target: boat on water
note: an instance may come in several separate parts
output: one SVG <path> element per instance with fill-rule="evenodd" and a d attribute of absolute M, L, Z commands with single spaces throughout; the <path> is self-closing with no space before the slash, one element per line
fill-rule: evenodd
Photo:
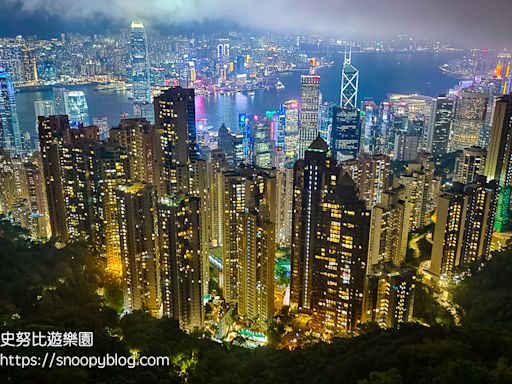
<path fill-rule="evenodd" d="M 255 92 L 253 91 L 249 91 L 248 94 L 250 96 L 254 96 L 255 94 Z"/>
<path fill-rule="evenodd" d="M 275 87 L 277 90 L 281 90 L 285 88 L 284 84 L 282 82 L 278 81 L 275 86 Z"/>

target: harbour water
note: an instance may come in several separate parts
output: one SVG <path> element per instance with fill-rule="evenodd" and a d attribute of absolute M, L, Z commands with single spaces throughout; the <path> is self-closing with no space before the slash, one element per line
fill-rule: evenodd
<path fill-rule="evenodd" d="M 437 54 L 417 52 L 419 53 L 369 53 L 353 55 L 352 62 L 360 71 L 359 84 L 359 100 L 370 98 L 377 102 L 384 100 L 391 93 L 416 93 L 431 96 L 436 96 L 457 84 L 457 79 L 439 70 L 439 65 L 447 62 L 455 55 L 450 53 Z M 235 127 L 240 113 L 255 114 L 262 114 L 266 111 L 277 109 L 280 104 L 286 100 L 300 98 L 300 72 L 282 75 L 279 80 L 285 85 L 284 89 L 259 90 L 252 96 L 244 94 L 200 96 L 196 96 L 196 119 L 208 119 L 208 124 L 216 129 L 223 123 L 230 127 Z M 132 113 L 131 103 L 126 93 L 109 90 L 98 91 L 91 85 L 73 87 L 84 92 L 88 101 L 90 118 L 107 115 L 110 126 L 118 124 L 121 113 Z M 40 99 L 52 99 L 52 90 L 22 92 L 16 95 L 18 112 L 21 129 L 24 131 L 35 132 L 35 120 L 34 101 Z M 339 102 L 342 57 L 337 57 L 333 66 L 319 69 L 318 73 L 321 77 L 321 93 L 324 101 Z"/>

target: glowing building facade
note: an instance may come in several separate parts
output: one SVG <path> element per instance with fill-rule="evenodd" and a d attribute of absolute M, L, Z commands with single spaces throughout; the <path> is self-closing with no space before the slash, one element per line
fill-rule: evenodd
<path fill-rule="evenodd" d="M 17 112 L 14 86 L 7 71 L 0 66 L 0 149 L 4 149 L 11 152 L 13 154 L 19 155 L 22 151 L 22 145 L 21 134 Z"/>
<path fill-rule="evenodd" d="M 150 67 L 149 64 L 147 37 L 143 23 L 139 21 L 132 21 L 131 27 L 130 42 L 131 78 L 133 89 L 133 113 L 135 118 L 144 118 L 151 122 L 154 121 L 153 109 L 151 105 Z"/>
<path fill-rule="evenodd" d="M 452 275 L 459 266 L 466 267 L 472 263 L 481 259 L 487 259 L 489 255 L 496 209 L 497 184 L 494 180 L 487 184 L 485 176 L 478 176 L 474 183 L 463 185 L 455 182 L 451 189 L 440 194 L 437 204 L 437 216 L 432 251 L 430 272 L 437 277 L 443 279 Z"/>
<path fill-rule="evenodd" d="M 466 90 L 460 92 L 456 98 L 454 118 L 452 127 L 452 131 L 449 143 L 449 151 L 451 152 L 473 146 L 479 146 L 481 134 L 486 120 L 487 106 L 489 95 L 486 93 Z"/>
<path fill-rule="evenodd" d="M 88 107 L 86 97 L 83 91 L 68 91 L 64 93 L 64 102 L 66 114 L 68 117 L 70 125 L 77 126 L 81 124 L 86 125 L 90 125 Z"/>
<path fill-rule="evenodd" d="M 238 315 L 267 323 L 273 318 L 273 310 L 274 282 L 273 278 L 275 251 L 275 230 L 276 180 L 274 175 L 265 170 L 250 167 L 231 172 L 225 172 L 223 176 L 224 184 L 223 250 L 224 291 L 224 295 L 227 302 L 238 304 Z"/>
<path fill-rule="evenodd" d="M 305 150 L 316 138 L 318 134 L 319 124 L 320 92 L 320 76 L 316 75 L 301 75 L 301 93 L 299 119 L 299 145 L 298 158 L 303 158 Z"/>
<path fill-rule="evenodd" d="M 497 99 L 494 113 L 494 117 L 492 125 L 490 144 L 488 150 L 484 173 L 488 180 L 496 180 L 499 184 L 499 194 L 495 225 L 495 229 L 499 232 L 505 232 L 510 230 L 510 204 L 512 185 L 512 95 L 507 95 Z"/>
<path fill-rule="evenodd" d="M 155 317 L 161 317 L 163 311 L 160 280 L 160 256 L 158 240 L 158 227 L 156 211 L 156 200 L 153 188 L 145 183 L 132 183 L 118 188 L 116 192 L 118 201 L 118 216 L 121 252 L 121 256 L 123 264 L 123 271 L 124 311 L 129 312 L 137 310 L 145 310 Z"/>

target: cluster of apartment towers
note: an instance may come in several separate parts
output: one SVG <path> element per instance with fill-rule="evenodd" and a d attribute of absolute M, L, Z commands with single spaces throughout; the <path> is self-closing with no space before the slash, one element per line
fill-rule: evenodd
<path fill-rule="evenodd" d="M 362 323 L 374 321 L 385 327 L 397 326 L 411 319 L 417 270 L 404 266 L 410 231 L 420 229 L 428 223 L 431 210 L 436 207 L 431 263 L 425 274 L 436 280 L 448 279 L 462 267 L 488 257 L 496 235 L 509 230 L 512 132 L 512 96 L 497 98 L 488 151 L 468 149 L 463 152 L 457 166 L 456 181 L 449 189 L 441 189 L 440 179 L 434 176 L 434 164 L 429 154 L 422 154 L 399 175 L 391 175 L 389 156 L 360 154 L 354 159 L 338 162 L 320 135 L 310 141 L 292 167 L 264 168 L 253 165 L 250 158 L 237 156 L 222 143 L 203 160 L 196 139 L 194 90 L 175 87 L 164 91 L 154 99 L 155 125 L 143 119 L 126 119 L 110 130 L 108 139 L 100 140 L 97 126 L 71 127 L 66 115 L 39 117 L 40 156 L 34 162 L 21 164 L 22 173 L 11 181 L 2 170 L 2 201 L 7 201 L 20 190 L 34 206 L 32 212 L 47 212 L 51 229 L 36 226 L 37 237 L 50 236 L 60 243 L 83 241 L 106 262 L 107 270 L 123 279 L 124 311 L 144 310 L 156 317 L 169 316 L 177 319 L 183 329 L 191 330 L 203 327 L 210 280 L 209 248 L 222 246 L 222 265 L 218 279 L 225 301 L 235 307 L 240 318 L 249 319 L 264 327 L 271 323 L 278 309 L 274 299 L 275 246 L 291 248 L 291 283 L 283 304 L 296 311 L 310 313 L 319 330 L 345 335 L 355 335 Z M 32 215 L 29 219 L 37 224 L 39 218 Z"/>

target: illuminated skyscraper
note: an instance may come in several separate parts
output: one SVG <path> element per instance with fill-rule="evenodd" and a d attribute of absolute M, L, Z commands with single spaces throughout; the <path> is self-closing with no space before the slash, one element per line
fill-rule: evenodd
<path fill-rule="evenodd" d="M 70 125 L 75 126 L 80 125 L 78 124 L 88 125 L 90 124 L 88 110 L 88 106 L 87 102 L 86 97 L 83 91 L 68 91 L 64 93 L 64 102 L 66 114 L 69 119 Z"/>
<path fill-rule="evenodd" d="M 55 114 L 58 115 L 66 115 L 65 98 L 66 89 L 61 87 L 62 88 L 53 88 L 52 93 L 53 91 L 53 98 L 55 109 Z"/>
<path fill-rule="evenodd" d="M 108 271 L 119 276 L 122 276 L 122 262 L 119 226 L 119 211 L 118 200 L 116 192 L 119 187 L 125 185 L 130 182 L 130 158 L 125 148 L 113 143 L 104 143 L 99 150 L 99 157 L 96 170 L 97 184 L 96 202 L 99 207 L 97 216 L 99 220 L 97 232 L 99 238 L 97 242 L 102 254 L 106 257 Z"/>
<path fill-rule="evenodd" d="M 210 160 L 208 163 L 208 186 L 210 197 L 210 213 L 209 217 L 210 219 L 209 232 L 211 245 L 215 247 L 222 246 L 223 238 L 224 203 L 224 185 L 223 172 L 227 171 L 230 167 L 225 155 L 221 150 L 213 150 L 210 155 Z"/>
<path fill-rule="evenodd" d="M 417 159 L 418 151 L 420 144 L 420 134 L 417 132 L 397 132 L 395 136 L 395 140 L 393 158 L 397 161 L 414 161 Z"/>
<path fill-rule="evenodd" d="M 203 306 L 203 288 L 202 263 L 206 260 L 203 256 L 202 241 L 201 237 L 208 236 L 201 229 L 201 206 L 199 198 L 181 195 L 171 199 L 162 199 L 158 208 L 160 227 L 160 262 L 162 273 L 162 291 L 164 315 L 177 319 L 182 329 L 193 330 L 201 327 L 204 319 Z"/>
<path fill-rule="evenodd" d="M 218 149 L 224 153 L 227 162 L 233 165 L 237 164 L 236 163 L 235 150 L 235 137 L 223 123 L 218 132 Z"/>
<path fill-rule="evenodd" d="M 52 238 L 67 240 L 68 236 L 66 221 L 66 210 L 64 198 L 64 190 L 61 167 L 60 154 L 60 147 L 63 143 L 65 131 L 69 129 L 69 124 L 67 116 L 53 116 L 49 117 L 39 117 L 39 136 L 40 146 L 43 168 L 43 173 L 45 178 L 49 217 L 51 226 Z"/>
<path fill-rule="evenodd" d="M 358 196 L 366 202 L 368 208 L 371 208 L 375 205 L 381 202 L 382 193 L 387 189 L 389 183 L 388 179 L 390 175 L 390 158 L 385 155 L 370 155 L 364 154 L 353 160 L 348 160 L 344 161 L 340 164 L 344 171 L 348 173 L 354 181 L 358 190 Z"/>
<path fill-rule="evenodd" d="M 495 216 L 496 204 L 497 183 L 493 181 L 486 184 L 484 176 L 478 176 L 475 183 L 465 185 L 454 183 L 453 188 L 440 194 L 437 204 L 437 214 L 432 251 L 430 272 L 435 276 L 442 279 L 453 274 L 457 266 L 467 266 L 471 263 L 479 260 L 489 258 L 489 253 Z"/>
<path fill-rule="evenodd" d="M 360 148 L 360 129 L 361 124 L 359 110 L 348 107 L 344 108 L 340 107 L 333 107 L 332 116 L 331 143 L 331 147 L 333 155 L 336 161 L 340 161 L 357 158 Z"/>
<path fill-rule="evenodd" d="M 369 265 L 370 267 L 381 262 L 391 262 L 398 267 L 405 261 L 408 244 L 409 229 L 410 223 L 409 216 L 408 205 L 405 201 L 400 199 L 404 187 L 400 186 L 396 189 L 386 191 L 382 193 L 381 201 L 372 208 L 370 237 L 369 248 Z"/>
<path fill-rule="evenodd" d="M 480 142 L 481 131 L 483 130 L 486 118 L 487 105 L 489 96 L 487 93 L 470 91 L 461 91 L 456 100 L 454 118 L 449 145 L 449 151 L 451 152 L 473 146 L 478 146 Z"/>
<path fill-rule="evenodd" d="M 177 87 L 173 87 L 162 92 L 154 101 L 156 122 L 155 126 L 160 140 L 161 155 L 153 156 L 157 159 L 162 158 L 163 162 L 153 169 L 153 178 L 159 192 L 159 199 L 164 197 L 173 199 L 184 193 L 188 198 L 196 197 L 200 199 L 200 223 L 201 231 L 206 236 L 201 236 L 202 278 L 202 284 L 203 294 L 207 294 L 208 290 L 209 272 L 208 254 L 209 238 L 208 234 L 209 195 L 207 185 L 206 162 L 200 159 L 196 142 L 196 127 L 194 90 Z"/>
<path fill-rule="evenodd" d="M 487 151 L 485 149 L 478 147 L 472 147 L 464 149 L 462 154 L 458 157 L 456 161 L 454 181 L 464 184 L 468 184 L 474 182 L 477 176 L 484 174 L 484 170 Z"/>
<path fill-rule="evenodd" d="M 341 87 L 340 102 L 340 107 L 347 109 L 357 109 L 358 90 L 359 72 L 351 63 L 352 53 L 350 47 L 349 52 L 345 51 L 344 60 L 342 71 Z"/>
<path fill-rule="evenodd" d="M 454 104 L 452 100 L 441 94 L 435 101 L 433 111 L 433 115 L 428 128 L 426 149 L 435 157 L 448 153 L 448 146 L 452 123 Z"/>
<path fill-rule="evenodd" d="M 43 175 L 38 165 L 31 163 L 23 163 L 23 177 L 21 181 L 21 195 L 25 197 L 30 213 L 30 217 L 29 221 L 31 234 L 33 238 L 46 240 L 50 238 L 51 232 L 48 218 L 46 198 L 46 193 L 44 187 L 45 184 Z"/>
<path fill-rule="evenodd" d="M 153 188 L 149 185 L 142 183 L 135 183 L 120 187 L 117 191 L 118 203 L 118 216 L 121 250 L 121 255 L 123 263 L 123 278 L 124 310 L 128 312 L 139 310 L 147 310 L 153 317 L 162 317 L 162 301 L 160 281 L 160 259 L 158 239 L 158 227 L 156 211 L 156 200 Z"/>
<path fill-rule="evenodd" d="M 293 213 L 292 230 L 291 267 L 291 291 L 290 304 L 292 308 L 305 309 L 311 309 L 312 277 L 312 272 L 314 256 L 315 229 L 314 224 L 320 208 L 321 196 L 321 190 L 325 182 L 327 172 L 330 167 L 334 167 L 332 161 L 327 155 L 329 149 L 325 141 L 318 136 L 305 152 L 305 158 L 297 161 L 294 167 Z"/>
<path fill-rule="evenodd" d="M 365 293 L 365 310 L 363 322 L 376 322 L 381 328 L 399 328 L 403 324 L 411 321 L 413 317 L 414 297 L 414 291 L 416 283 L 416 270 L 409 267 L 399 267 L 389 263 L 382 263 L 372 268 L 367 278 Z"/>
<path fill-rule="evenodd" d="M 287 247 L 291 244 L 292 222 L 293 183 L 293 168 L 286 168 L 277 171 L 276 177 L 277 181 L 277 199 L 276 222 L 276 242 L 282 246 Z"/>
<path fill-rule="evenodd" d="M 98 127 L 99 129 L 99 136 L 100 140 L 104 140 L 108 139 L 109 135 L 109 131 L 108 120 L 107 116 L 101 116 L 97 117 L 93 117 L 92 122 L 92 124 Z"/>
<path fill-rule="evenodd" d="M 504 232 L 510 230 L 510 204 L 512 185 L 512 95 L 507 95 L 497 99 L 494 113 L 494 117 L 491 130 L 491 138 L 488 150 L 484 173 L 488 180 L 494 180 L 498 181 L 499 187 L 499 194 L 495 225 L 495 229 L 499 232 Z"/>
<path fill-rule="evenodd" d="M 271 168 L 275 166 L 275 142 L 271 136 L 271 124 L 273 127 L 273 120 L 265 118 L 266 119 L 261 118 L 257 121 L 253 121 L 253 126 L 254 140 L 253 155 L 254 165 L 263 168 Z"/>
<path fill-rule="evenodd" d="M 344 61 L 342 69 L 341 89 L 340 98 L 340 107 L 333 107 L 332 114 L 332 124 L 330 140 L 331 147 L 335 160 L 340 161 L 356 158 L 360 150 L 361 134 L 361 124 L 359 111 L 357 108 L 358 86 L 359 72 L 351 63 L 351 58 L 352 55 L 351 50 L 345 52 Z"/>
<path fill-rule="evenodd" d="M 55 105 L 53 100 L 35 100 L 34 103 L 35 112 L 36 120 L 36 127 L 38 127 L 38 122 L 37 118 L 40 116 L 52 116 L 56 115 L 55 109 Z"/>
<path fill-rule="evenodd" d="M 238 312 L 240 316 L 258 320 L 265 323 L 269 322 L 273 316 L 274 278 L 275 238 L 276 188 L 276 180 L 274 175 L 265 170 L 254 168 L 242 168 L 236 171 L 224 173 L 223 262 L 224 280 L 224 296 L 227 302 L 238 304 Z"/>
<path fill-rule="evenodd" d="M 144 118 L 151 122 L 154 122 L 154 117 L 151 102 L 150 69 L 148 53 L 148 47 L 147 38 L 143 23 L 139 21 L 132 21 L 131 26 L 130 45 L 131 75 L 131 79 L 133 86 L 133 99 L 134 117 L 139 118 Z"/>
<path fill-rule="evenodd" d="M 299 104 L 297 100 L 290 100 L 284 103 L 285 111 L 285 126 L 284 147 L 286 158 L 286 163 L 292 164 L 296 161 L 298 157 L 299 141 Z"/>
<path fill-rule="evenodd" d="M 188 181 L 184 180 L 189 176 L 188 168 L 189 164 L 198 159 L 199 155 L 197 150 L 196 141 L 196 128 L 195 109 L 194 90 L 175 87 L 164 91 L 157 97 L 155 97 L 155 114 L 156 128 L 161 130 L 161 144 L 163 151 L 164 160 L 163 169 L 164 172 L 163 179 L 166 184 L 165 191 L 167 195 L 180 191 L 184 185 L 188 185 Z"/>
<path fill-rule="evenodd" d="M 318 134 L 319 122 L 320 92 L 320 76 L 316 75 L 301 75 L 301 94 L 299 118 L 299 149 L 298 158 L 303 158 L 305 149 L 314 141 Z"/>
<path fill-rule="evenodd" d="M 291 281 L 290 306 L 295 309 L 313 311 L 316 323 L 329 332 L 340 335 L 352 335 L 361 321 L 365 274 L 367 269 L 368 248 L 370 224 L 370 212 L 366 208 L 365 202 L 357 197 L 357 190 L 354 181 L 328 155 L 329 148 L 323 139 L 318 137 L 306 151 L 304 159 L 296 162 L 294 172 L 291 266 Z"/>
<path fill-rule="evenodd" d="M 94 176 L 94 160 L 97 152 L 98 138 L 98 132 L 96 127 L 81 127 L 77 129 L 70 128 L 67 116 L 61 116 L 39 117 L 39 136 L 43 169 L 46 185 L 46 189 L 50 222 L 52 230 L 52 237 L 65 242 L 70 241 L 85 241 L 90 239 L 93 219 L 91 209 L 92 197 L 92 183 L 90 179 Z"/>
<path fill-rule="evenodd" d="M 357 197 L 355 184 L 348 174 L 340 175 L 330 173 L 321 194 L 320 208 L 316 215 L 313 228 L 314 234 L 312 272 L 312 289 L 311 306 L 322 327 L 336 335 L 353 335 L 362 321 L 364 285 L 367 268 L 368 248 L 370 225 L 370 213 L 366 208 L 365 203 Z"/>
<path fill-rule="evenodd" d="M 320 106 L 319 129 L 319 134 L 327 143 L 331 142 L 331 133 L 333 121 L 333 107 L 335 107 L 335 104 L 331 102 L 323 102 Z"/>
<path fill-rule="evenodd" d="M 0 149 L 4 149 L 14 154 L 19 155 L 22 151 L 21 133 L 19 125 L 16 105 L 15 92 L 13 84 L 7 71 L 0 67 Z"/>
<path fill-rule="evenodd" d="M 410 221 L 410 229 L 413 230 L 423 228 L 427 219 L 428 207 L 432 198 L 431 193 L 433 177 L 433 173 L 430 168 L 418 163 L 413 163 L 408 166 L 406 173 L 401 175 L 399 181 L 404 186 L 403 195 L 403 200 L 409 205 Z"/>
<path fill-rule="evenodd" d="M 153 133 L 154 128 L 146 119 L 122 119 L 118 127 L 115 127 L 110 130 L 110 141 L 115 142 L 126 149 L 129 163 L 129 178 L 132 182 L 139 181 L 143 181 L 149 183 L 153 182 L 151 175 L 152 173 L 151 167 L 153 166 L 152 149 L 153 146 L 151 134 Z"/>

